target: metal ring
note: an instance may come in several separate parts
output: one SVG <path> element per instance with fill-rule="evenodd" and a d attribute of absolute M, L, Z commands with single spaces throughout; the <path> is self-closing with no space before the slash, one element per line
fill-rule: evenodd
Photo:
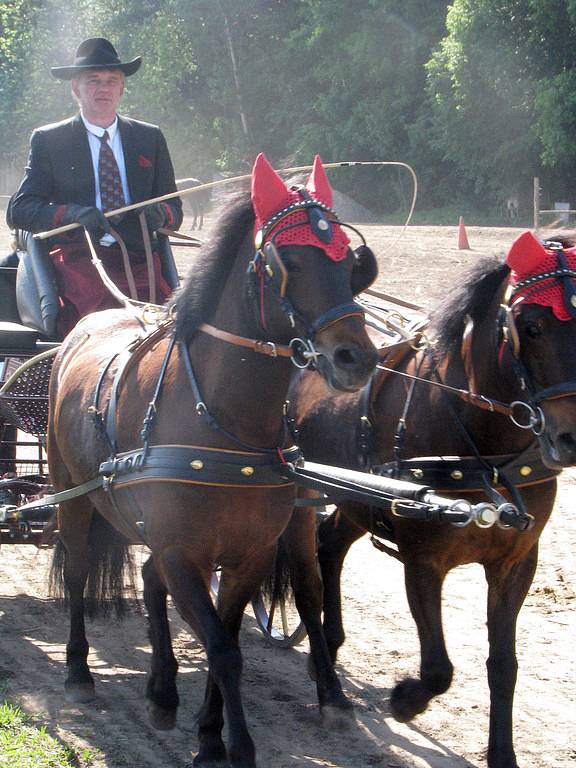
<path fill-rule="evenodd" d="M 523 401 L 513 401 L 510 405 L 511 410 L 510 417 L 511 421 L 520 429 L 532 430 L 535 435 L 539 436 L 543 434 L 545 427 L 545 417 L 543 411 L 539 406 L 535 409 L 529 404 Z M 517 406 L 521 406 L 525 408 L 528 414 L 528 421 L 525 423 L 520 422 L 514 414 L 514 410 Z"/>
<path fill-rule="evenodd" d="M 312 366 L 316 361 L 319 356 L 319 354 L 310 340 L 306 340 L 296 337 L 291 340 L 289 344 L 293 351 L 293 354 L 291 358 L 292 363 L 298 368 L 305 369 Z"/>
<path fill-rule="evenodd" d="M 458 499 L 449 507 L 450 511 L 459 512 L 468 516 L 464 521 L 459 522 L 455 521 L 451 521 L 451 523 L 454 527 L 463 528 L 470 524 L 473 518 L 473 512 L 472 505 L 467 501 L 463 499 Z"/>

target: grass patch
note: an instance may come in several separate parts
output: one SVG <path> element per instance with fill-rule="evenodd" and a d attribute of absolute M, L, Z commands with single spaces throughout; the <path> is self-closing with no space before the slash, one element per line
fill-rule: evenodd
<path fill-rule="evenodd" d="M 31 718 L 22 712 L 20 708 L 5 701 L 0 704 L 0 768 L 77 768 L 81 764 L 73 750 L 58 741 L 47 733 L 45 726 L 35 724 Z M 88 764 L 82 760 L 84 765 Z"/>
<path fill-rule="evenodd" d="M 466 225 L 488 227 L 492 226 L 503 227 L 512 226 L 522 228 L 531 228 L 533 224 L 531 215 L 525 215 L 512 223 L 501 211 L 480 211 L 465 204 L 453 205 L 427 210 L 419 210 L 417 205 L 411 220 L 411 225 L 418 226 L 458 226 L 460 216 L 464 217 Z M 381 223 L 391 225 L 404 225 L 408 210 L 403 210 L 382 214 Z"/>

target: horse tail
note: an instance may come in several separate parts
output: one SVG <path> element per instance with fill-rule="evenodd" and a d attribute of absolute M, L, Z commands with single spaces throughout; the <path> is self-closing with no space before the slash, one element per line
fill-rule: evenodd
<path fill-rule="evenodd" d="M 135 582 L 135 566 L 128 540 L 121 534 L 100 514 L 95 513 L 92 518 L 89 536 L 88 556 L 89 560 L 88 576 L 84 593 L 86 615 L 90 617 L 114 615 L 118 618 L 123 618 L 126 614 L 129 603 L 138 603 Z M 57 539 L 52 560 L 49 577 L 49 594 L 67 605 L 69 603 L 64 576 L 68 554 L 65 546 L 61 540 Z"/>
<path fill-rule="evenodd" d="M 273 603 L 291 598 L 292 592 L 291 569 L 283 537 L 278 540 L 276 555 L 273 566 L 269 574 L 261 586 L 261 591 L 265 597 L 269 599 Z"/>

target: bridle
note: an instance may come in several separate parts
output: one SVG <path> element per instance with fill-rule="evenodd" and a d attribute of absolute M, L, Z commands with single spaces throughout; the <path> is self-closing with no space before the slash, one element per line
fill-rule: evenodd
<path fill-rule="evenodd" d="M 316 335 L 324 329 L 345 318 L 352 316 L 364 317 L 364 309 L 355 302 L 348 302 L 333 307 L 311 320 L 298 310 L 289 296 L 289 273 L 282 259 L 276 240 L 279 235 L 295 227 L 302 227 L 306 222 L 299 221 L 279 226 L 285 219 L 300 211 L 306 212 L 309 226 L 321 242 L 328 243 L 332 240 L 333 224 L 349 228 L 357 233 L 365 246 L 364 236 L 355 228 L 340 221 L 333 209 L 312 197 L 302 185 L 293 185 L 290 190 L 298 192 L 301 199 L 294 202 L 274 214 L 255 234 L 255 254 L 248 267 L 248 272 L 255 277 L 258 286 L 259 322 L 263 330 L 267 328 L 264 297 L 266 288 L 270 290 L 276 297 L 284 314 L 288 317 L 291 327 L 295 328 L 297 319 L 305 330 L 306 338 L 294 337 L 289 344 L 294 353 L 291 359 L 295 366 L 301 368 L 314 367 L 320 354 L 314 344 Z"/>
<path fill-rule="evenodd" d="M 498 315 L 497 332 L 500 343 L 500 360 L 505 348 L 511 353 L 512 364 L 523 391 L 527 394 L 526 401 L 517 401 L 511 405 L 523 405 L 536 416 L 536 420 L 531 414 L 528 426 L 537 437 L 543 434 L 545 427 L 545 419 L 541 404 L 547 401 L 576 396 L 576 380 L 571 380 L 540 389 L 536 388 L 520 356 L 521 350 L 520 336 L 516 324 L 516 318 L 524 301 L 539 291 L 550 287 L 551 283 L 562 283 L 565 305 L 573 319 L 576 319 L 576 286 L 573 281 L 576 276 L 576 271 L 568 265 L 561 242 L 547 241 L 546 248 L 555 252 L 558 264 L 558 268 L 540 273 L 508 285 Z M 511 417 L 516 426 L 525 426 L 518 423 Z"/>

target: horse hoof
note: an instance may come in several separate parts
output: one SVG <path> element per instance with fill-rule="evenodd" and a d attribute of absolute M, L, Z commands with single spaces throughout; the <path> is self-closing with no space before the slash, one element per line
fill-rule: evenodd
<path fill-rule="evenodd" d="M 356 725 L 356 716 L 352 704 L 344 708 L 331 705 L 324 705 L 321 709 L 321 715 L 323 726 L 332 731 L 343 730 L 348 730 Z"/>
<path fill-rule="evenodd" d="M 65 698 L 67 702 L 75 704 L 92 702 L 95 698 L 95 693 L 94 684 L 89 682 L 81 683 L 76 682 L 72 683 L 67 682 L 65 685 Z"/>
<path fill-rule="evenodd" d="M 394 718 L 399 722 L 408 722 L 413 719 L 416 715 L 423 713 L 426 709 L 429 701 L 431 697 L 426 691 L 420 680 L 408 678 L 401 682 L 393 689 L 390 701 L 391 712 Z"/>
<path fill-rule="evenodd" d="M 226 758 L 222 759 L 207 759 L 198 754 L 194 759 L 192 764 L 187 764 L 187 768 L 230 768 L 230 764 Z"/>
<path fill-rule="evenodd" d="M 169 709 L 161 707 L 153 702 L 149 701 L 147 703 L 147 711 L 150 724 L 157 730 L 166 731 L 171 730 L 176 726 L 177 716 L 177 710 L 174 708 Z"/>

